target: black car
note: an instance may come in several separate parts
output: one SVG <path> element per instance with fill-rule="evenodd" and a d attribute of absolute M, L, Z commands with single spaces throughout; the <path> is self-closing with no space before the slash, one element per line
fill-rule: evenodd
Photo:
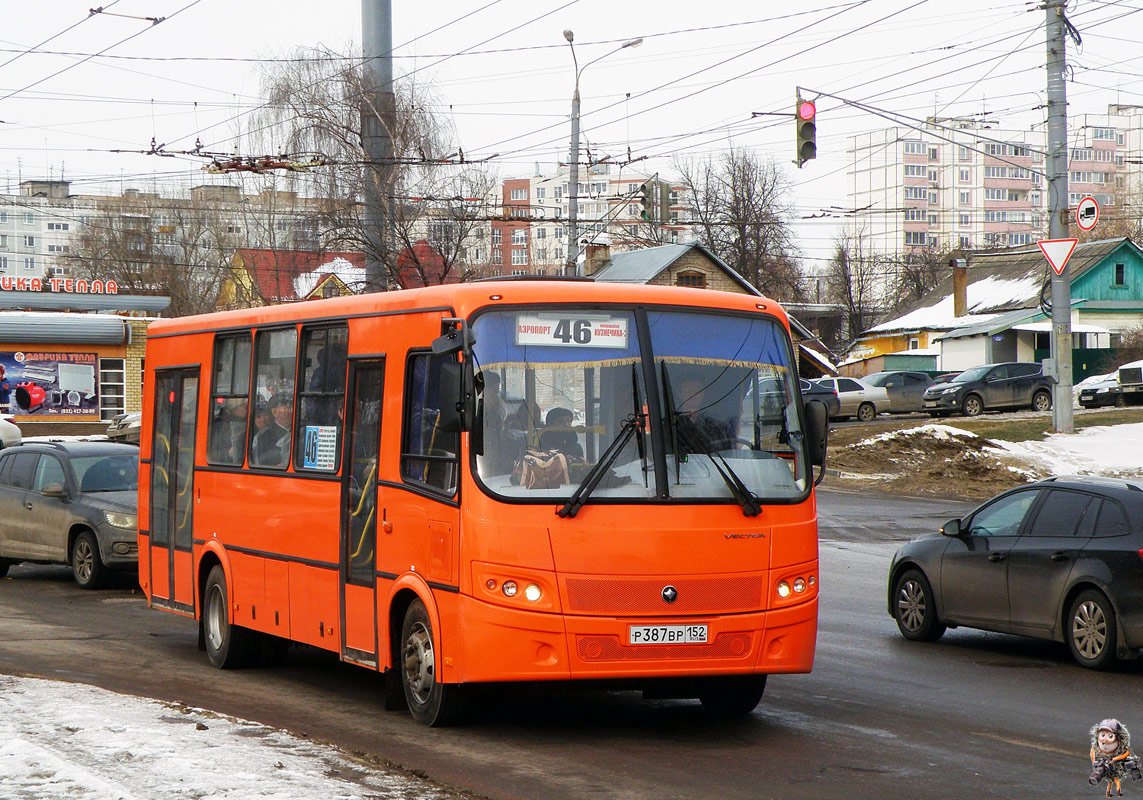
<path fill-rule="evenodd" d="M 864 376 L 862 380 L 867 384 L 884 388 L 888 392 L 890 406 L 886 410 L 890 413 L 909 413 L 923 410 L 923 394 L 934 381 L 927 373 L 911 371 L 885 371 Z"/>
<path fill-rule="evenodd" d="M 1025 407 L 1042 413 L 1051 409 L 1053 380 L 1042 373 L 1042 365 L 1032 362 L 1008 362 L 975 367 L 961 373 L 947 382 L 935 383 L 926 389 L 923 396 L 923 409 L 933 416 L 942 416 L 956 412 L 975 417 L 986 410 Z"/>
<path fill-rule="evenodd" d="M 1051 479 L 1008 491 L 982 504 L 966 518 L 950 520 L 938 533 L 916 539 L 898 550 L 889 570 L 888 609 L 906 639 L 934 642 L 950 627 L 961 626 L 1065 642 L 1081 666 L 1097 669 L 1109 668 L 1118 656 L 1132 657 L 1143 645 L 1143 483 L 1099 478 Z"/>
<path fill-rule="evenodd" d="M 138 568 L 137 495 L 139 450 L 136 446 L 111 442 L 68 442 L 26 443 L 0 451 L 0 577 L 4 576 L 12 564 L 21 562 L 70 564 L 77 584 L 83 588 L 95 588 L 103 583 L 109 569 L 130 570 Z"/>
<path fill-rule="evenodd" d="M 1093 408 L 1109 406 L 1122 407 L 1127 405 L 1125 395 L 1117 380 L 1114 376 L 1105 380 L 1083 387 L 1078 396 L 1078 403 L 1085 408 Z"/>
<path fill-rule="evenodd" d="M 838 416 L 840 409 L 840 402 L 835 390 L 831 388 L 803 378 L 799 382 L 803 401 L 815 400 L 824 403 L 827 409 L 827 419 L 832 419 Z"/>

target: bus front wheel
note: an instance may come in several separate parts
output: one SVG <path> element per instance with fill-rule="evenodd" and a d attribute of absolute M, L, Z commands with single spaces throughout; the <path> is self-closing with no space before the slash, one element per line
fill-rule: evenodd
<path fill-rule="evenodd" d="M 418 599 L 412 602 L 406 612 L 402 629 L 400 659 L 399 665 L 405 696 L 410 713 L 417 722 L 430 727 L 446 726 L 458 720 L 461 704 L 461 688 L 454 684 L 445 684 L 439 680 L 437 659 L 438 655 L 430 617 L 422 601 Z"/>
<path fill-rule="evenodd" d="M 205 585 L 202 605 L 203 611 L 202 621 L 205 645 L 209 661 L 213 666 L 224 669 L 240 667 L 249 664 L 256 651 L 258 643 L 254 632 L 240 626 L 230 624 L 228 617 L 228 591 L 222 565 L 215 565 L 209 574 Z"/>
<path fill-rule="evenodd" d="M 752 675 L 748 676 L 730 676 L 714 678 L 700 690 L 699 699 L 702 705 L 711 713 L 723 717 L 743 716 L 750 713 L 756 708 L 764 693 L 767 679 L 766 675 Z"/>

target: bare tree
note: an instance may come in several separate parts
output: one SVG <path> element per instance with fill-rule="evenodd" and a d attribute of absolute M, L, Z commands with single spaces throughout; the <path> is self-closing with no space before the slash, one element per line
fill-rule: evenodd
<path fill-rule="evenodd" d="M 791 302 L 805 300 L 805 286 L 803 276 L 796 262 L 796 250 L 791 236 L 790 223 L 792 211 L 789 180 L 772 159 L 763 160 L 747 150 L 732 149 L 719 155 L 676 163 L 689 205 L 688 212 L 702 242 L 758 289 L 776 299 Z"/>
<path fill-rule="evenodd" d="M 488 199 L 496 177 L 474 165 L 465 163 L 448 120 L 433 110 L 437 104 L 429 87 L 408 78 L 395 81 L 396 127 L 389 132 L 393 145 L 394 163 L 378 164 L 367 159 L 362 142 L 363 99 L 369 95 L 360 61 L 323 47 L 297 51 L 295 59 L 268 64 L 263 77 L 263 94 L 269 101 L 256 125 L 258 143 L 273 151 L 286 154 L 319 153 L 328 163 L 314 170 L 307 183 L 314 196 L 323 199 L 318 213 L 322 242 L 326 248 L 362 252 L 377 257 L 388 272 L 387 288 L 398 288 L 410 274 L 423 283 L 441 282 L 447 274 L 464 274 L 473 233 L 487 214 Z M 362 201 L 370 185 L 379 187 L 383 199 L 382 222 L 385 234 L 379 253 L 377 239 L 365 228 Z M 365 113 L 380 116 L 380 109 L 366 108 Z"/>
<path fill-rule="evenodd" d="M 108 198 L 79 232 L 65 260 L 77 277 L 93 280 L 116 281 L 120 292 L 135 294 L 162 294 L 172 298 L 167 314 L 178 316 L 215 311 L 223 287 L 230 274 L 230 262 L 238 241 L 215 208 L 132 192 L 120 198 Z"/>
<path fill-rule="evenodd" d="M 873 251 L 862 232 L 842 232 L 836 238 L 834 255 L 826 268 L 825 277 L 829 301 L 842 306 L 845 330 L 851 341 L 870 326 L 883 309 L 884 299 L 885 274 L 888 267 L 887 258 Z"/>
<path fill-rule="evenodd" d="M 916 250 L 896 259 L 893 264 L 894 276 L 891 296 L 897 297 L 897 305 L 909 304 L 922 298 L 949 273 L 949 263 L 953 252 L 945 248 L 925 248 Z"/>

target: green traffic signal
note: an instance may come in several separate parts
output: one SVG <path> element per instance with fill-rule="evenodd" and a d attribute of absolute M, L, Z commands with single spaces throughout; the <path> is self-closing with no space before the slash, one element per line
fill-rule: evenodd
<path fill-rule="evenodd" d="M 640 186 L 641 219 L 645 221 L 653 221 L 653 183 L 649 180 Z"/>

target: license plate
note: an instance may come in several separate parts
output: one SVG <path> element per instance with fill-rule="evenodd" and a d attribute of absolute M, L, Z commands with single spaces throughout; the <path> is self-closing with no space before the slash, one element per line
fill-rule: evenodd
<path fill-rule="evenodd" d="M 633 625 L 629 627 L 629 645 L 664 644 L 695 644 L 708 643 L 708 626 L 704 624 L 692 625 Z"/>
<path fill-rule="evenodd" d="M 929 407 L 934 407 L 938 404 L 937 403 L 936 401 L 924 401 L 924 407 L 928 408 Z"/>

